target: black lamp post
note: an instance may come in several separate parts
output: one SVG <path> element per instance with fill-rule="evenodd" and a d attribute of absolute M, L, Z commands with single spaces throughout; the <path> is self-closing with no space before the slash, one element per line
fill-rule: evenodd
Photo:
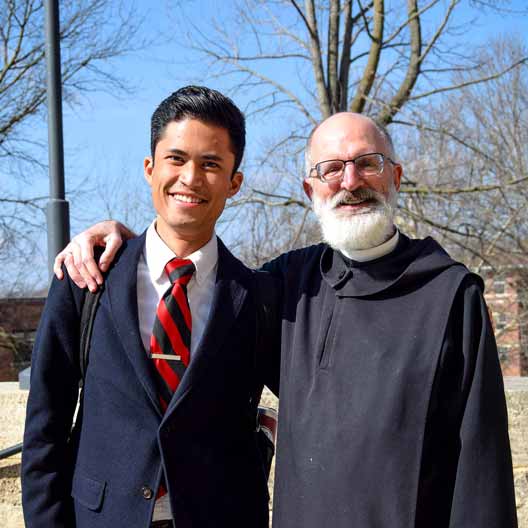
<path fill-rule="evenodd" d="M 48 132 L 49 158 L 50 197 L 47 207 L 48 244 L 48 266 L 51 279 L 54 257 L 69 241 L 70 234 L 69 215 L 69 205 L 65 198 L 62 108 L 62 89 L 60 47 L 60 24 L 58 0 L 45 0 L 45 7 L 46 49 L 47 70 Z"/>

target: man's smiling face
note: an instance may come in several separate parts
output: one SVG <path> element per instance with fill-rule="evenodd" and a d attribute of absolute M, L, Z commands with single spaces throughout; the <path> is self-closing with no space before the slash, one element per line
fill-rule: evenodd
<path fill-rule="evenodd" d="M 335 159 L 348 160 L 354 159 L 361 155 L 379 152 L 390 158 L 391 154 L 388 144 L 374 124 L 370 119 L 364 116 L 352 113 L 339 113 L 329 118 L 320 125 L 313 134 L 310 146 L 310 158 L 312 166 L 322 161 Z M 304 188 L 310 199 L 315 195 L 325 202 L 343 191 L 347 192 L 350 198 L 336 204 L 335 211 L 347 216 L 368 213 L 369 209 L 376 206 L 377 199 L 370 196 L 372 191 L 381 195 L 387 199 L 390 195 L 391 189 L 391 183 L 398 191 L 401 177 L 401 167 L 393 165 L 389 162 L 385 162 L 382 174 L 366 177 L 360 176 L 354 164 L 348 164 L 344 170 L 343 179 L 329 183 L 325 183 L 313 178 L 305 179 Z M 357 193 L 357 198 L 351 197 Z"/>
<path fill-rule="evenodd" d="M 163 134 L 156 146 L 154 160 L 148 156 L 144 163 L 144 173 L 152 191 L 153 204 L 158 214 L 156 228 L 159 235 L 169 246 L 172 239 L 191 242 L 198 247 L 208 242 L 213 233 L 216 222 L 223 210 L 227 199 L 239 191 L 243 176 L 239 171 L 232 175 L 235 157 L 231 145 L 229 135 L 226 129 L 195 119 L 185 119 L 180 121 L 172 121 L 165 128 Z"/>
<path fill-rule="evenodd" d="M 393 218 L 402 172 L 401 165 L 388 161 L 392 155 L 390 146 L 372 120 L 362 115 L 351 113 L 339 113 L 327 119 L 314 132 L 310 143 L 308 154 L 311 167 L 327 160 L 353 160 L 361 156 L 374 153 L 382 153 L 386 159 L 381 173 L 364 176 L 353 163 L 348 163 L 345 167 L 341 178 L 330 182 L 324 182 L 317 178 L 307 177 L 303 183 L 305 191 L 313 202 L 314 209 L 319 219 L 325 241 L 331 246 L 342 251 L 350 251 L 375 247 L 386 241 L 394 232 Z"/>

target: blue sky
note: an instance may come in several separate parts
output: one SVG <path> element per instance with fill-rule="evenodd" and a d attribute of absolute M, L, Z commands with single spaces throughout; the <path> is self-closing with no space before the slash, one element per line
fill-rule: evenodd
<path fill-rule="evenodd" d="M 228 13 L 233 3 L 212 0 L 202 1 L 159 0 L 153 8 L 153 2 L 142 0 L 136 5 L 144 20 L 139 37 L 144 37 L 154 42 L 146 48 L 114 61 L 111 69 L 133 88 L 131 94 L 90 93 L 79 107 L 64 107 L 64 125 L 66 190 L 71 191 L 79 187 L 92 189 L 99 188 L 101 193 L 84 193 L 72 199 L 72 234 L 99 219 L 103 219 L 111 213 L 121 219 L 126 217 L 119 209 L 124 205 L 129 211 L 128 220 L 133 222 L 136 229 L 143 228 L 150 213 L 142 214 L 146 210 L 132 201 L 131 196 L 143 196 L 148 204 L 148 187 L 143 183 L 142 168 L 143 157 L 149 153 L 149 121 L 151 113 L 161 100 L 180 86 L 191 83 L 205 84 L 225 92 L 231 87 L 229 79 L 208 77 L 206 69 L 195 53 L 185 47 L 185 33 L 192 32 L 189 20 L 207 29 L 206 20 L 214 20 L 237 32 L 236 20 Z M 526 18 L 515 16 L 501 16 L 491 13 L 480 17 L 479 24 L 465 31 L 464 38 L 470 41 L 484 43 L 492 36 L 509 33 L 524 34 L 528 25 Z M 265 120 L 250 120 L 248 124 L 248 150 L 245 159 L 250 159 L 261 143 L 279 125 Z M 30 186 L 20 188 L 23 193 L 34 196 L 48 194 L 47 176 L 44 172 L 33 177 Z M 33 122 L 32 132 L 36 138 L 45 139 L 47 132 L 46 121 Z M 462 25 L 474 17 L 476 12 L 468 8 L 467 0 L 458 17 Z M 249 94 L 236 94 L 234 99 L 242 108 L 249 102 Z M 510 9 L 527 9 L 527 0 L 517 0 L 510 5 Z M 45 271 L 44 239 L 38 265 Z M 277 74 L 288 77 L 289 70 L 276 70 Z M 100 195 L 108 197 L 104 201 Z"/>
<path fill-rule="evenodd" d="M 65 108 L 64 122 L 65 150 L 68 188 L 73 189 L 80 178 L 111 177 L 126 173 L 129 185 L 140 185 L 148 192 L 142 181 L 142 160 L 149 151 L 149 121 L 151 113 L 159 102 L 178 87 L 190 83 L 200 83 L 226 92 L 231 86 L 228 79 L 208 78 L 196 55 L 184 46 L 184 38 L 178 35 L 186 31 L 192 31 L 183 21 L 179 6 L 183 5 L 186 17 L 201 19 L 224 11 L 225 16 L 227 2 L 210 0 L 206 1 L 180 2 L 160 0 L 156 9 L 147 1 L 138 2 L 138 9 L 146 15 L 142 30 L 148 38 L 160 33 L 160 43 L 127 57 L 114 61 L 115 70 L 135 89 L 131 95 L 92 94 L 85 105 L 72 109 Z M 477 42 L 483 42 L 489 37 L 504 33 L 525 32 L 528 21 L 518 17 L 499 17 L 494 12 L 482 18 L 466 37 Z M 273 127 L 258 120 L 248 120 L 248 150 L 246 160 L 252 157 L 252 148 L 260 142 Z M 243 108 L 249 99 L 246 94 L 236 94 L 235 101 Z M 475 11 L 463 9 L 464 13 L 459 20 L 471 20 L 475 15 Z M 526 0 L 518 0 L 511 5 L 512 9 L 527 7 Z M 94 218 L 101 217 L 94 211 Z"/>

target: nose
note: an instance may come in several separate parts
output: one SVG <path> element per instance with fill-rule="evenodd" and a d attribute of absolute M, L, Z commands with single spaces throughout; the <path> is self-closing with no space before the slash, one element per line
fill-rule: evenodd
<path fill-rule="evenodd" d="M 201 181 L 201 172 L 199 164 L 194 163 L 192 160 L 188 160 L 185 164 L 181 166 L 178 178 L 181 183 L 188 187 L 194 187 L 199 185 Z"/>
<path fill-rule="evenodd" d="M 362 186 L 364 182 L 362 177 L 359 173 L 354 163 L 350 161 L 345 166 L 343 170 L 343 175 L 342 179 L 340 183 L 340 188 L 352 191 Z"/>

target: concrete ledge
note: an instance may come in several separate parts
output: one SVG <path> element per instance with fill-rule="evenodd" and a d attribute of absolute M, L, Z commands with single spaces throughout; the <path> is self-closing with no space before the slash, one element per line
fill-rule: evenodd
<path fill-rule="evenodd" d="M 517 506 L 519 521 L 519 528 L 528 528 L 528 377 L 519 378 L 505 377 L 505 386 L 509 417 L 509 428 L 514 470 Z M 0 383 L 0 446 L 0 450 L 18 443 L 22 440 L 26 403 L 28 392 L 19 390 L 18 383 L 14 382 Z M 24 528 L 21 509 L 20 488 L 20 455 L 0 461 L 0 528 Z M 277 406 L 277 400 L 270 392 L 264 392 L 263 397 L 263 404 L 273 407 Z M 270 478 L 270 488 L 273 484 L 273 472 Z"/>
<path fill-rule="evenodd" d="M 1 382 L 0 387 L 0 450 L 20 443 L 22 440 L 28 391 L 19 390 L 17 382 Z M 8 528 L 24 528 L 21 504 L 20 469 L 21 455 L 19 454 L 0 461 L 0 526 Z"/>
<path fill-rule="evenodd" d="M 7 528 L 24 528 L 21 500 L 20 475 L 20 459 L 11 458 L 6 460 L 0 461 L 0 526 Z"/>
<path fill-rule="evenodd" d="M 504 381 L 508 407 L 509 431 L 513 462 L 516 494 L 517 510 L 519 521 L 519 528 L 528 528 L 528 377 L 505 377 Z"/>
<path fill-rule="evenodd" d="M 28 391 L 23 391 L 19 390 L 17 382 L 2 382 L 0 385 L 0 449 L 2 449 L 20 443 L 22 440 Z"/>

